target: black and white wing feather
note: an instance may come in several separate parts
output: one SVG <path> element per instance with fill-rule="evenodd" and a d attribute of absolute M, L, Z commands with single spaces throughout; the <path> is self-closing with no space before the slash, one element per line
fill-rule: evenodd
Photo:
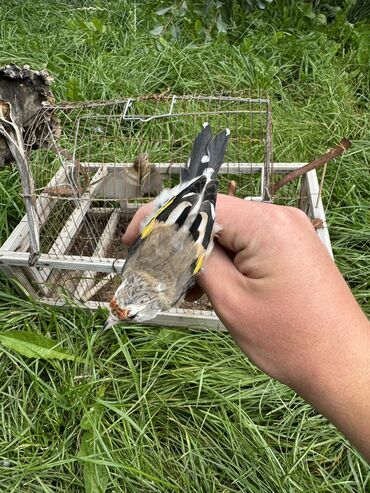
<path fill-rule="evenodd" d="M 218 187 L 217 174 L 223 162 L 230 133 L 227 128 L 212 138 L 212 130 L 207 122 L 194 141 L 190 158 L 182 174 L 187 179 L 171 189 L 164 190 L 155 201 L 153 213 L 143 221 L 141 233 L 135 246 L 135 250 L 141 241 L 146 241 L 155 227 L 159 224 L 170 226 L 176 224 L 178 228 L 186 228 L 189 232 L 198 248 L 199 256 L 196 260 L 195 274 L 199 271 L 204 259 L 212 249 L 215 220 L 215 209 Z"/>

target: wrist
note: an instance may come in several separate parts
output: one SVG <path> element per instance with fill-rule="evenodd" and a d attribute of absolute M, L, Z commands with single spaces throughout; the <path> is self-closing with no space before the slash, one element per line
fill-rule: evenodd
<path fill-rule="evenodd" d="M 347 330 L 341 331 L 335 330 L 337 337 L 335 343 L 326 349 L 324 354 L 319 353 L 312 358 L 311 364 L 305 373 L 305 377 L 292 386 L 304 399 L 325 416 L 342 431 L 367 459 L 370 461 L 370 324 L 366 319 L 363 323 L 355 324 Z M 350 337 L 345 337 L 349 333 Z"/>

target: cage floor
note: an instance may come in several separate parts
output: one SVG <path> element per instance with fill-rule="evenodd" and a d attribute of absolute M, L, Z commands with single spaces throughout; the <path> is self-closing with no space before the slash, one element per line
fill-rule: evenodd
<path fill-rule="evenodd" d="M 82 225 L 68 253 L 71 255 L 93 256 L 97 240 L 102 234 L 109 218 L 109 213 L 105 213 L 92 216 L 87 216 L 87 220 Z M 122 242 L 122 237 L 127 228 L 132 216 L 128 216 L 127 213 L 122 213 L 115 230 L 112 234 L 112 239 L 108 244 L 105 257 L 110 258 L 125 259 L 128 254 L 128 247 Z"/>

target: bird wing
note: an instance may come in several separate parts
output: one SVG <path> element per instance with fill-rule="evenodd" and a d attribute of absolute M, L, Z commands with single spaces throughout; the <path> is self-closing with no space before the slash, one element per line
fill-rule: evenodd
<path fill-rule="evenodd" d="M 155 200 L 153 213 L 143 221 L 140 234 L 135 244 L 130 250 L 129 256 L 139 247 L 140 243 L 146 240 L 157 226 L 172 226 L 176 224 L 178 228 L 186 228 L 192 237 L 195 245 L 194 275 L 198 273 L 207 255 L 212 250 L 215 219 L 215 206 L 218 186 L 218 182 L 214 179 L 223 161 L 230 133 L 227 128 L 212 138 L 212 132 L 209 124 L 204 124 L 202 130 L 198 135 L 194 142 L 191 155 L 186 167 L 189 180 L 181 183 L 175 187 L 163 191 Z"/>
<path fill-rule="evenodd" d="M 190 182 L 178 193 L 175 194 L 156 211 L 147 221 L 141 232 L 140 238 L 144 239 L 149 235 L 156 223 L 162 222 L 168 225 L 172 225 L 176 223 L 179 227 L 183 226 L 187 221 L 188 224 L 190 217 L 194 220 L 199 210 L 207 181 L 207 177 L 203 175 Z"/>

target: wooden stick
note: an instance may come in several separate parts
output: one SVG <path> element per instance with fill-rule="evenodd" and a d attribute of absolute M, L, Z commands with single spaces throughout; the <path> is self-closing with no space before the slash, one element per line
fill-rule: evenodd
<path fill-rule="evenodd" d="M 315 230 L 321 228 L 323 228 L 323 221 L 319 218 L 314 218 L 310 220 Z"/>
<path fill-rule="evenodd" d="M 119 209 L 114 209 L 110 217 L 106 224 L 104 231 L 101 235 L 92 255 L 94 257 L 106 257 L 107 249 L 112 239 L 120 218 L 120 213 Z M 98 289 L 94 288 L 95 279 L 97 272 L 95 271 L 85 271 L 75 291 L 75 295 L 79 299 L 85 301 L 91 298 L 103 285 L 102 283 Z M 105 281 L 108 282 L 109 278 Z"/>
<path fill-rule="evenodd" d="M 334 148 L 330 150 L 325 154 L 302 167 L 287 174 L 280 180 L 271 186 L 271 194 L 273 195 L 281 188 L 288 183 L 311 170 L 321 167 L 329 161 L 341 155 L 345 151 L 351 147 L 351 143 L 348 139 L 344 138 Z"/>
<path fill-rule="evenodd" d="M 227 195 L 236 197 L 236 182 L 234 180 L 230 180 L 228 184 L 228 186 Z"/>

